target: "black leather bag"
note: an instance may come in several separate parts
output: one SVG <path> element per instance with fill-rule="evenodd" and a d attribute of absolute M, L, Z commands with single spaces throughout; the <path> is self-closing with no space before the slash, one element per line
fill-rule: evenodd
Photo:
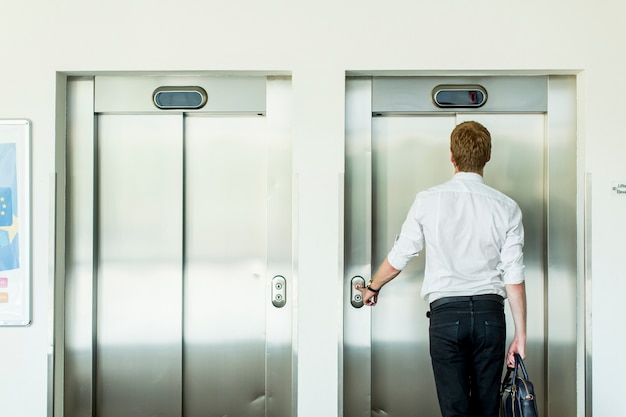
<path fill-rule="evenodd" d="M 500 393 L 501 399 L 501 404 L 500 417 L 538 417 L 538 412 L 535 394 L 533 385 L 530 381 L 522 358 L 517 354 L 515 354 L 515 368 L 508 368 L 506 375 L 503 380 Z M 521 369 L 521 375 L 518 374 L 518 369 Z"/>

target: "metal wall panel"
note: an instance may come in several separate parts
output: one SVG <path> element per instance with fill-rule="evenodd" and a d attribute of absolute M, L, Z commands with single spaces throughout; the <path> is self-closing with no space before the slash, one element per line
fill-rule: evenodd
<path fill-rule="evenodd" d="M 425 112 L 444 113 L 456 110 L 448 108 L 440 108 L 434 104 L 432 96 L 433 89 L 439 85 L 479 85 L 485 88 L 488 94 L 487 100 L 483 106 L 475 108 L 463 108 L 463 112 L 478 113 L 493 112 L 526 113 L 547 112 L 548 96 L 546 86 L 548 77 L 542 76 L 472 77 L 451 77 L 377 77 L 373 79 L 372 99 L 374 112 Z"/>
<path fill-rule="evenodd" d="M 266 344 L 265 368 L 266 382 L 266 416 L 291 417 L 296 415 L 296 384 L 295 325 L 293 318 L 297 301 L 295 288 L 297 280 L 295 266 L 297 262 L 294 255 L 297 236 L 294 230 L 294 213 L 298 211 L 294 207 L 293 191 L 291 124 L 292 117 L 291 80 L 283 77 L 268 78 L 267 87 L 266 137 L 267 149 L 267 193 L 266 197 L 267 217 L 267 279 L 265 288 L 266 312 L 265 340 Z M 272 298 L 273 278 L 280 275 L 285 278 L 286 286 L 284 290 L 285 304 L 278 308 L 268 302 Z"/>
<path fill-rule="evenodd" d="M 95 154 L 95 121 L 93 113 L 93 79 L 78 79 L 68 82 L 67 135 L 66 147 L 67 151 L 67 171 L 66 186 L 68 190 L 66 212 L 67 225 L 65 235 L 65 301 L 64 306 L 65 326 L 54 331 L 63 335 L 65 342 L 63 378 L 63 401 L 64 415 L 71 416 L 91 415 L 94 407 L 93 397 L 94 387 L 94 347 L 92 343 L 95 336 L 95 324 L 93 313 L 95 292 L 93 272 L 95 263 L 94 256 L 95 245 L 94 236 Z"/>
<path fill-rule="evenodd" d="M 163 86 L 198 86 L 204 88 L 208 96 L 207 105 L 197 110 L 188 110 L 189 113 L 264 113 L 266 109 L 266 79 L 262 77 L 245 77 L 229 76 L 217 77 L 195 76 L 124 76 L 113 75 L 109 76 L 97 76 L 94 81 L 98 92 L 94 106 L 96 112 L 100 113 L 113 112 L 136 112 L 140 113 L 153 112 L 161 115 L 170 112 L 176 113 L 180 110 L 162 110 L 156 107 L 152 99 L 153 94 L 156 89 Z"/>
<path fill-rule="evenodd" d="M 352 279 L 356 277 L 367 277 L 372 269 L 371 252 L 372 234 L 371 189 L 371 130 L 371 79 L 352 79 L 346 83 L 346 96 L 345 193 L 344 201 L 345 207 L 344 225 L 344 267 L 345 267 L 343 316 L 344 322 L 342 370 L 343 384 L 342 410 L 345 416 L 370 416 L 371 404 L 371 370 L 369 366 L 362 366 L 371 362 L 371 315 L 365 314 L 354 308 L 348 298 L 352 291 Z M 358 322 L 359 326 L 351 325 Z"/>
<path fill-rule="evenodd" d="M 546 156 L 547 176 L 548 180 L 546 197 L 547 211 L 547 231 L 548 235 L 547 250 L 548 279 L 546 285 L 548 303 L 546 312 L 547 316 L 547 384 L 549 388 L 549 401 L 546 405 L 546 415 L 553 417 L 565 417 L 575 415 L 579 406 L 571 399 L 577 397 L 576 393 L 586 391 L 581 387 L 578 391 L 577 384 L 577 376 L 592 377 L 582 365 L 579 369 L 576 364 L 578 332 L 584 333 L 583 327 L 577 324 L 577 312 L 585 313 L 585 291 L 581 298 L 577 298 L 577 286 L 582 284 L 583 275 L 577 268 L 577 246 L 585 239 L 579 237 L 576 225 L 578 215 L 582 218 L 583 214 L 577 212 L 577 189 L 576 160 L 577 156 L 576 137 L 576 81 L 575 77 L 555 76 L 550 78 L 548 85 L 550 99 L 547 117 L 547 130 L 549 137 L 549 151 Z M 584 343 L 579 348 L 584 352 Z M 582 378 L 583 384 L 589 382 Z"/>

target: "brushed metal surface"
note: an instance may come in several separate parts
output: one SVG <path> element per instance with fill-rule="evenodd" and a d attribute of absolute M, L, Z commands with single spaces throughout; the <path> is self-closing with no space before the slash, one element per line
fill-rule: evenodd
<path fill-rule="evenodd" d="M 185 239 L 186 255 L 184 326 L 184 408 L 188 416 L 205 416 L 208 409 L 215 416 L 225 415 L 262 416 L 265 411 L 265 307 L 268 300 L 264 297 L 266 270 L 266 177 L 267 163 L 264 138 L 258 138 L 258 132 L 264 131 L 265 119 L 258 117 L 248 118 L 189 117 L 185 121 L 186 143 L 186 187 L 185 210 L 186 235 Z"/>
<path fill-rule="evenodd" d="M 344 322 L 342 347 L 343 351 L 342 364 L 342 372 L 343 380 L 339 382 L 343 392 L 341 400 L 344 416 L 371 416 L 371 367 L 366 365 L 371 362 L 371 313 L 365 308 L 355 308 L 350 301 L 352 278 L 356 276 L 367 277 L 364 282 L 369 279 L 372 267 L 371 254 L 372 247 L 371 166 L 371 113 L 371 78 L 346 80 L 346 121 L 344 207 L 344 249 L 343 318 Z"/>
<path fill-rule="evenodd" d="M 93 79 L 76 79 L 68 81 L 67 94 L 67 138 L 66 183 L 67 191 L 65 241 L 65 298 L 64 302 L 65 318 L 63 328 L 55 328 L 55 333 L 63 333 L 65 338 L 64 352 L 63 387 L 55 390 L 62 393 L 63 416 L 90 416 L 95 405 L 93 400 L 94 384 L 94 352 L 95 324 L 93 310 L 95 293 L 94 286 L 95 247 L 94 234 L 95 227 L 94 210 L 95 180 L 95 119 L 93 113 Z"/>
<path fill-rule="evenodd" d="M 584 390 L 584 417 L 591 417 L 593 414 L 593 393 L 592 389 L 593 379 L 592 368 L 593 360 L 592 355 L 593 351 L 592 340 L 592 285 L 593 281 L 592 272 L 592 258 L 591 254 L 592 248 L 591 242 L 592 224 L 592 174 L 588 172 L 585 176 L 585 186 L 584 203 L 585 207 L 584 220 L 584 232 L 586 237 L 584 248 L 584 277 L 580 286 L 584 306 L 582 314 L 583 320 L 585 324 L 585 331 L 582 338 L 584 347 L 582 354 L 585 371 L 585 378 L 583 378 Z"/>
<path fill-rule="evenodd" d="M 243 76 L 217 76 L 213 77 L 199 76 L 145 76 L 141 77 L 125 75 L 102 75 L 95 77 L 95 87 L 98 92 L 95 98 L 94 108 L 97 113 L 119 112 L 152 113 L 161 114 L 169 112 L 179 112 L 179 110 L 166 110 L 158 109 L 153 101 L 153 95 L 156 90 L 163 87 L 197 86 L 204 89 L 207 94 L 207 101 L 205 106 L 196 110 L 188 110 L 188 113 L 211 113 L 215 114 L 224 113 L 265 113 L 266 107 L 266 90 L 267 82 L 265 77 Z"/>
<path fill-rule="evenodd" d="M 489 112 L 506 112 L 510 113 L 547 112 L 548 96 L 546 87 L 547 77 L 543 76 L 504 76 L 500 77 L 480 76 L 467 77 L 451 76 L 449 77 L 374 77 L 373 82 L 373 112 L 428 112 L 443 113 L 450 112 L 451 108 L 441 108 L 435 105 L 432 98 L 432 91 L 436 86 L 457 85 L 477 85 L 483 87 L 489 96 L 483 107 L 462 109 L 466 112 L 476 113 Z"/>
<path fill-rule="evenodd" d="M 268 162 L 267 169 L 267 193 L 266 197 L 267 223 L 267 267 L 266 284 L 264 297 L 266 301 L 266 353 L 265 357 L 266 387 L 266 416 L 289 417 L 296 415 L 297 378 L 295 338 L 296 334 L 294 317 L 295 312 L 297 279 L 295 266 L 297 263 L 295 247 L 297 240 L 294 215 L 297 211 L 295 204 L 292 167 L 292 108 L 291 79 L 282 77 L 269 77 L 267 81 L 267 105 L 265 139 Z M 270 307 L 271 294 L 270 287 L 272 278 L 278 275 L 285 277 L 287 303 L 283 308 Z"/>
<path fill-rule="evenodd" d="M 97 263 L 97 273 L 96 407 L 98 416 L 108 417 L 168 415 L 181 416 L 182 353 L 183 229 L 183 140 L 182 115 L 173 115 L 102 115 L 98 118 Z"/>
<path fill-rule="evenodd" d="M 581 241 L 585 241 L 584 229 L 577 229 L 577 219 L 585 214 L 578 212 L 577 196 L 576 81 L 575 77 L 559 76 L 550 76 L 548 84 L 549 104 L 546 122 L 547 142 L 546 160 L 547 180 L 546 188 L 547 236 L 547 259 L 546 289 L 547 301 L 547 347 L 546 351 L 548 399 L 545 404 L 545 415 L 552 417 L 564 417 L 577 415 L 577 411 L 584 411 L 583 407 L 572 399 L 578 397 L 577 392 L 584 392 L 584 385 L 577 386 L 578 376 L 592 375 L 583 365 L 577 366 L 577 348 L 578 332 L 583 333 L 584 324 L 577 322 L 578 313 L 586 308 L 584 301 L 577 297 L 577 285 L 583 285 L 584 267 L 578 267 L 577 249 Z"/>

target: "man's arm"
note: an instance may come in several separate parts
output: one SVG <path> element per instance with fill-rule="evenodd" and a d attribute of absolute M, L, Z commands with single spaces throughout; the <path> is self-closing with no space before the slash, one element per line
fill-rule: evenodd
<path fill-rule="evenodd" d="M 526 298 L 525 283 L 523 282 L 518 284 L 507 284 L 506 287 L 507 296 L 513 317 L 515 329 L 515 333 L 507 354 L 507 366 L 511 368 L 515 366 L 514 354 L 517 353 L 525 360 L 526 342 Z"/>
<path fill-rule="evenodd" d="M 385 258 L 372 279 L 370 287 L 376 290 L 380 290 L 385 284 L 397 276 L 401 271 L 394 268 L 386 258 Z M 365 288 L 360 289 L 363 295 L 364 304 L 368 306 L 375 306 L 378 298 L 378 293 Z"/>

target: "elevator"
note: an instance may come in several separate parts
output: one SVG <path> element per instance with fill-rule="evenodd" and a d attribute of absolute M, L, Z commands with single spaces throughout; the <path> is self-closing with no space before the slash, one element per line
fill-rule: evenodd
<path fill-rule="evenodd" d="M 576 139 L 575 78 L 566 76 L 436 77 L 348 77 L 346 84 L 346 154 L 344 264 L 343 415 L 347 417 L 409 416 L 440 417 L 429 352 L 427 303 L 419 297 L 425 265 L 423 253 L 411 261 L 403 272 L 381 291 L 378 303 L 374 308 L 364 307 L 355 285 L 366 283 L 389 252 L 417 192 L 453 178 L 454 170 L 450 160 L 449 134 L 458 123 L 470 120 L 478 121 L 490 131 L 492 138 L 492 155 L 484 170 L 485 183 L 502 191 L 517 201 L 523 213 L 525 232 L 524 257 L 528 305 L 526 366 L 538 397 L 540 415 L 548 417 L 576 416 L 577 378 L 576 346 L 577 288 L 579 280 L 577 268 Z M 507 302 L 507 349 L 514 329 Z"/>
<path fill-rule="evenodd" d="M 55 325 L 57 353 L 55 361 L 55 416 L 94 417 L 292 416 L 294 412 L 293 285 L 292 177 L 291 158 L 291 82 L 288 77 L 238 76 L 156 75 L 132 76 L 104 75 L 92 77 L 70 77 L 67 82 L 65 190 L 61 189 L 66 206 L 57 223 L 57 235 L 62 237 L 57 262 L 63 265 L 56 284 L 64 288 L 56 309 L 64 313 Z"/>

